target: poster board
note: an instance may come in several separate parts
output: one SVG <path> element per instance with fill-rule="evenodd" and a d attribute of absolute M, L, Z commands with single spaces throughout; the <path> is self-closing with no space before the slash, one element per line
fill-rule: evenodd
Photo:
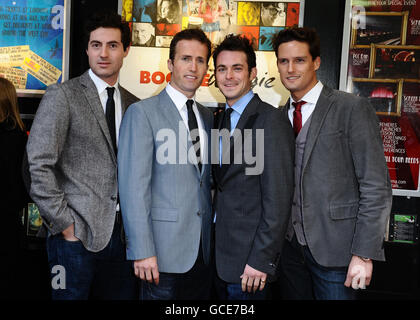
<path fill-rule="evenodd" d="M 420 168 L 420 0 L 347 0 L 346 3 L 340 83 L 340 89 L 368 98 L 375 109 L 380 122 L 380 126 L 385 156 L 389 171 L 394 195 L 407 196 L 420 196 L 419 172 Z"/>
<path fill-rule="evenodd" d="M 70 0 L 0 0 L 0 76 L 7 78 L 15 85 L 19 96 L 35 96 L 43 94 L 47 86 L 56 83 L 60 83 L 68 78 L 68 49 Z"/>
<path fill-rule="evenodd" d="M 272 1 L 260 1 L 218 0 L 216 8 L 212 11 L 213 17 L 206 21 L 204 14 L 200 13 L 200 0 L 120 0 L 120 13 L 125 21 L 129 21 L 132 32 L 132 45 L 120 72 L 120 83 L 131 92 L 142 99 L 158 94 L 166 85 L 170 78 L 170 73 L 167 67 L 167 61 L 169 57 L 169 44 L 174 34 L 186 28 L 200 28 L 208 32 L 209 39 L 216 45 L 221 42 L 226 35 L 231 33 L 244 35 L 251 40 L 256 51 L 257 63 L 257 77 L 253 82 L 253 91 L 259 95 L 265 101 L 275 106 L 283 105 L 290 95 L 281 83 L 277 70 L 275 54 L 272 50 L 271 37 L 280 30 L 289 27 L 303 24 L 304 1 L 294 0 Z M 214 106 L 225 101 L 223 96 L 215 85 L 214 66 L 211 58 L 208 71 L 201 86 L 196 93 L 196 100 L 207 106 Z M 169 12 L 176 13 L 172 15 L 166 14 L 166 6 L 170 7 Z M 217 31 L 210 31 L 217 28 L 221 28 Z"/>

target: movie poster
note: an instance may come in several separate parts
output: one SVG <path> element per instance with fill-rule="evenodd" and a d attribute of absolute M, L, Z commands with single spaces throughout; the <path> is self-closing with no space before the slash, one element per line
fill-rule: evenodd
<path fill-rule="evenodd" d="M 20 93 L 43 93 L 47 86 L 63 80 L 64 28 L 65 6 L 66 0 L 0 0 L 0 76 L 9 79 Z"/>
<path fill-rule="evenodd" d="M 219 44 L 227 34 L 242 34 L 250 39 L 256 52 L 258 74 L 253 83 L 253 91 L 261 95 L 262 99 L 275 106 L 283 105 L 289 96 L 288 92 L 282 85 L 277 71 L 275 54 L 271 43 L 273 35 L 285 28 L 299 25 L 302 13 L 301 8 L 303 1 L 295 0 L 277 2 L 269 1 L 201 0 L 123 0 L 121 13 L 124 20 L 129 22 L 132 30 L 132 43 L 129 54 L 125 60 L 120 75 L 120 81 L 122 85 L 142 99 L 155 95 L 162 90 L 170 79 L 170 73 L 167 67 L 167 61 L 169 57 L 169 45 L 172 38 L 177 32 L 187 28 L 200 28 L 207 34 L 213 45 Z M 210 59 L 208 73 L 196 94 L 197 101 L 209 106 L 215 106 L 219 103 L 224 102 L 224 97 L 215 86 L 214 68 L 213 61 Z"/>
<path fill-rule="evenodd" d="M 420 147 L 420 0 L 351 0 L 350 43 L 348 47 L 347 91 L 368 98 L 374 107 L 379 118 L 385 156 L 388 166 L 393 189 L 395 195 L 407 195 L 420 196 L 419 181 Z"/>

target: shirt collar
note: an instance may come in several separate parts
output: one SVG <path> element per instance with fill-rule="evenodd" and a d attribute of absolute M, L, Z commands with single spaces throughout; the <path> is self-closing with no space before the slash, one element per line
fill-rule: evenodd
<path fill-rule="evenodd" d="M 189 100 L 184 94 L 177 90 L 168 83 L 165 89 L 166 89 L 167 94 L 169 95 L 171 99 L 174 103 L 179 111 L 181 111 L 184 106 L 186 105 L 186 101 Z M 191 98 L 195 103 L 195 96 Z"/>
<path fill-rule="evenodd" d="M 320 95 L 323 88 L 323 83 L 322 85 L 321 81 L 318 81 L 316 85 L 309 91 L 300 99 L 308 103 L 316 104 L 317 101 Z M 294 102 L 296 102 L 290 95 L 290 105 Z"/>
<path fill-rule="evenodd" d="M 107 83 L 101 79 L 90 69 L 89 70 L 89 74 L 97 89 L 99 94 L 100 94 L 105 91 L 107 87 L 114 87 L 118 92 L 118 88 L 119 80 L 112 86 L 111 86 Z"/>
<path fill-rule="evenodd" d="M 237 101 L 232 105 L 233 110 L 241 115 L 252 98 L 253 98 L 254 94 L 252 90 L 249 91 Z M 227 108 L 229 107 L 227 103 L 225 104 L 225 108 Z"/>

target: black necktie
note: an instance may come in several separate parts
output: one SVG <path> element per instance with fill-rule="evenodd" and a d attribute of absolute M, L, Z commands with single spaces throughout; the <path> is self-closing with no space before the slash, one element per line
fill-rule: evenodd
<path fill-rule="evenodd" d="M 233 112 L 233 108 L 229 107 L 225 109 L 222 120 L 221 129 L 227 129 L 230 135 L 231 127 L 231 113 Z M 230 138 L 229 141 L 228 139 L 229 143 L 227 146 L 223 143 L 224 141 L 221 137 L 222 141 L 220 153 L 223 154 L 223 150 L 226 148 L 230 148 Z M 225 166 L 229 166 L 229 164 L 223 164 L 223 159 L 222 162 L 221 167 Z M 233 154 L 230 155 L 231 161 L 232 164 L 233 162 L 232 163 L 233 155 Z"/>
<path fill-rule="evenodd" d="M 115 88 L 113 87 L 107 87 L 106 89 L 108 94 L 108 98 L 106 104 L 106 111 L 105 113 L 108 126 L 113 146 L 115 154 L 116 152 L 117 154 L 116 134 L 115 119 L 115 104 L 113 96 L 114 94 Z"/>
<path fill-rule="evenodd" d="M 190 99 L 186 102 L 188 114 L 188 124 L 190 132 L 190 134 L 195 151 L 200 172 L 201 172 L 202 165 L 201 161 L 200 152 L 200 138 L 198 129 L 198 125 L 196 117 L 193 111 L 193 105 L 194 101 Z"/>
<path fill-rule="evenodd" d="M 230 108 L 225 109 L 224 116 L 223 115 L 222 129 L 225 128 L 227 129 L 230 134 L 231 128 L 231 113 L 233 112 L 233 108 L 229 107 Z"/>

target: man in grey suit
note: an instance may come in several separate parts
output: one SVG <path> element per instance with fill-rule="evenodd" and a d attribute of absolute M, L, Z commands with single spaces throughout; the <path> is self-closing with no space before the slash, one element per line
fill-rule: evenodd
<path fill-rule="evenodd" d="M 279 32 L 274 41 L 274 45 L 281 81 L 292 95 L 283 110 L 284 114 L 289 117 L 295 131 L 296 139 L 295 170 L 295 189 L 291 216 L 281 261 L 281 275 L 280 288 L 283 292 L 283 297 L 289 299 L 355 299 L 355 290 L 369 285 L 372 273 L 372 260 L 384 260 L 383 241 L 387 219 L 391 209 L 392 193 L 388 172 L 384 156 L 378 121 L 374 110 L 366 99 L 350 94 L 330 89 L 317 80 L 316 72 L 320 66 L 320 43 L 315 30 L 306 28 L 291 28 Z"/>
<path fill-rule="evenodd" d="M 30 195 L 38 206 L 43 220 L 43 226 L 48 229 L 47 249 L 52 279 L 52 299 L 135 299 L 138 295 L 138 284 L 129 261 L 125 260 L 125 245 L 123 241 L 121 216 L 118 200 L 117 161 L 118 130 L 121 119 L 128 105 L 139 100 L 118 84 L 119 71 L 129 50 L 130 32 L 128 25 L 121 22 L 121 17 L 114 13 L 104 13 L 90 18 L 86 26 L 86 50 L 89 60 L 90 69 L 81 76 L 48 88 L 40 104 L 32 126 L 27 148 L 29 167 L 31 178 Z"/>
<path fill-rule="evenodd" d="M 218 125 L 219 130 L 227 129 L 228 139 L 221 139 L 221 162 L 213 165 L 213 175 L 217 185 L 214 202 L 215 214 L 215 256 L 217 275 L 216 282 L 220 299 L 239 300 L 254 300 L 266 298 L 270 281 L 273 279 L 280 254 L 290 212 L 293 188 L 293 162 L 294 146 L 293 131 L 278 109 L 264 102 L 250 89 L 257 73 L 255 53 L 250 42 L 246 37 L 230 35 L 215 49 L 213 55 L 217 85 L 226 99 L 226 105 Z M 215 144 L 218 149 L 220 144 Z"/>
<path fill-rule="evenodd" d="M 211 52 L 211 43 L 200 29 L 186 29 L 176 34 L 171 42 L 168 65 L 171 75 L 170 83 L 157 95 L 132 105 L 127 111 L 121 126 L 118 160 L 120 195 L 125 228 L 127 237 L 127 258 L 134 261 L 135 274 L 142 280 L 141 299 L 176 300 L 208 299 L 210 295 L 211 270 L 210 265 L 211 215 L 210 166 L 207 160 L 211 158 L 208 149 L 210 133 L 213 123 L 213 113 L 195 101 L 195 92 L 201 84 L 206 73 Z"/>

